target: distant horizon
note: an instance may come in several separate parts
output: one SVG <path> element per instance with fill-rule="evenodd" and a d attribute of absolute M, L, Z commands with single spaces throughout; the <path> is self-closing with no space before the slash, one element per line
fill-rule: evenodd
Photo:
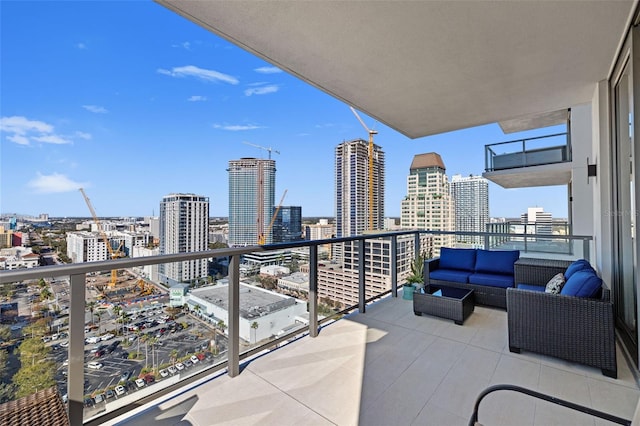
<path fill-rule="evenodd" d="M 118 216 L 98 216 L 99 219 L 116 219 L 135 218 L 158 217 L 160 216 L 120 215 Z M 92 216 L 50 216 L 47 220 L 72 219 L 93 220 Z M 4 218 L 16 216 L 17 217 L 27 217 L 37 219 L 32 221 L 38 221 L 38 216 L 26 214 L 10 213 L 0 213 L 0 217 Z M 315 215 L 311 215 L 309 216 L 303 216 L 301 220 L 316 219 L 335 219 L 335 216 Z M 520 216 L 490 216 L 490 219 L 495 219 L 499 218 L 508 219 L 520 219 Z M 209 219 L 226 219 L 228 222 L 228 216 L 209 216 Z M 400 216 L 385 216 L 385 219 L 400 219 Z M 552 217 L 552 220 L 565 220 L 569 219 L 565 217 Z M 45 212 L 40 214 L 46 214 Z"/>

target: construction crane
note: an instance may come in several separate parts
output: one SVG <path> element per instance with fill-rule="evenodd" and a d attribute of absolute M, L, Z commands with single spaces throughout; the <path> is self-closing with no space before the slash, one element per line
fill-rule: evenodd
<path fill-rule="evenodd" d="M 79 188 L 90 211 L 93 219 L 101 235 L 101 237 L 110 255 L 111 259 L 122 257 L 120 250 L 122 243 L 121 243 L 116 251 L 111 245 L 108 237 L 104 231 L 101 223 L 93 207 L 89 198 L 86 194 L 83 188 Z M 108 286 L 110 288 L 114 288 L 117 282 L 117 270 L 114 268 L 111 272 L 111 277 Z"/>
<path fill-rule="evenodd" d="M 288 190 L 285 189 L 285 190 L 281 199 L 273 215 L 265 233 L 260 233 L 259 237 L 258 238 L 258 244 L 263 246 L 266 242 L 266 235 L 268 235 L 271 231 L 278 213 L 282 205 Z"/>
<path fill-rule="evenodd" d="M 368 128 L 357 112 L 354 108 L 350 106 L 350 108 L 356 117 L 364 128 L 368 133 L 368 180 L 368 208 L 369 212 L 368 223 L 368 230 L 373 230 L 373 198 L 374 192 L 373 188 L 374 186 L 373 182 L 374 178 L 373 167 L 373 135 L 379 133 L 375 130 L 372 130 Z"/>
<path fill-rule="evenodd" d="M 271 153 L 273 152 L 279 154 L 281 153 L 271 147 L 265 147 L 250 143 L 245 141 L 245 142 L 242 143 L 264 150 L 269 152 L 268 157 L 269 161 L 271 158 Z"/>

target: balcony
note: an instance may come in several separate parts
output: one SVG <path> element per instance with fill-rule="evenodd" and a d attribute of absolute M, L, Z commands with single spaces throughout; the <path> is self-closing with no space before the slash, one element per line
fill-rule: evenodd
<path fill-rule="evenodd" d="M 16 283 L 55 277 L 68 281 L 69 303 L 68 333 L 69 345 L 60 359 L 68 358 L 68 367 L 63 364 L 57 369 L 65 372 L 71 424 L 148 424 L 151 418 L 179 422 L 183 417 L 195 424 L 281 422 L 283 415 L 293 424 L 323 423 L 334 424 L 409 424 L 414 423 L 466 424 L 471 414 L 475 397 L 486 387 L 499 382 L 520 385 L 630 419 L 640 395 L 640 390 L 621 350 L 618 354 L 618 380 L 607 379 L 600 371 L 529 353 L 511 354 L 507 348 L 506 312 L 479 306 L 462 327 L 447 321 L 413 314 L 411 303 L 395 296 L 403 280 L 398 273 L 400 240 L 419 245 L 425 234 L 440 234 L 444 232 L 403 231 L 354 237 L 166 255 L 0 272 L 0 283 Z M 226 327 L 213 332 L 212 340 L 222 333 L 221 351 L 189 367 L 86 408 L 83 403 L 87 392 L 85 380 L 101 374 L 100 390 L 117 384 L 122 368 L 138 361 L 103 358 L 106 371 L 85 369 L 89 346 L 85 346 L 86 300 L 93 295 L 92 285 L 96 272 L 219 257 L 229 257 L 228 315 Z M 247 293 L 240 284 L 240 259 L 244 254 L 303 247 L 309 248 L 308 323 L 293 324 L 265 339 L 240 338 Z M 318 251 L 323 245 L 353 242 L 359 253 L 356 289 L 358 303 L 321 316 L 318 280 Z M 499 395 L 488 397 L 479 418 L 486 424 L 524 423 L 547 424 L 552 419 L 561 423 L 584 423 L 584 415 L 519 396 Z M 390 248 L 391 289 L 371 295 L 366 278 L 365 241 L 371 239 L 388 241 Z M 590 236 L 560 236 L 583 246 L 572 256 L 589 258 Z M 195 312 L 189 322 L 210 325 L 218 319 Z M 151 343 L 143 362 L 153 363 L 158 356 Z M 475 233 L 489 243 L 495 238 L 513 235 Z M 158 301 L 157 297 L 147 301 L 152 309 Z M 129 352 L 143 336 L 136 336 Z M 127 335 L 123 327 L 114 331 Z M 183 345 L 190 345 L 185 337 Z"/>
<path fill-rule="evenodd" d="M 478 306 L 462 327 L 450 321 L 413 314 L 411 301 L 389 296 L 367 306 L 366 313 L 354 313 L 323 327 L 316 338 L 303 337 L 270 352 L 259 355 L 244 363 L 240 376 L 214 375 L 126 414 L 107 424 L 142 425 L 163 421 L 173 424 L 183 421 L 195 425 L 228 424 L 262 424 L 411 425 L 468 425 L 476 397 L 487 386 L 502 383 L 515 384 L 625 418 L 632 418 L 640 393 L 633 375 L 619 352 L 619 378 L 614 380 L 603 377 L 600 371 L 529 353 L 511 354 L 507 347 L 506 312 Z M 479 421 L 486 425 L 594 425 L 593 417 L 521 395 L 496 393 L 485 399 L 479 413 Z"/>
<path fill-rule="evenodd" d="M 505 188 L 516 188 L 568 184 L 571 179 L 571 146 L 569 142 L 567 133 L 556 134 L 485 145 L 485 168 L 484 177 Z"/>

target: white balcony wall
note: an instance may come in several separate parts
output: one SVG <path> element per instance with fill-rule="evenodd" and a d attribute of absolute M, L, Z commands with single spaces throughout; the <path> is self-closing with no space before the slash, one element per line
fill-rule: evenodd
<path fill-rule="evenodd" d="M 590 235 L 594 226 L 594 219 L 592 214 L 594 202 L 593 178 L 587 180 L 587 159 L 593 164 L 592 143 L 592 117 L 590 104 L 575 106 L 571 108 L 571 132 L 572 154 L 572 190 L 573 200 L 570 204 L 573 229 L 574 235 Z"/>
<path fill-rule="evenodd" d="M 593 163 L 597 163 L 597 177 L 591 179 L 591 187 L 594 192 L 593 201 L 593 217 L 594 225 L 590 233 L 593 237 L 594 251 L 591 262 L 596 265 L 604 281 L 611 286 L 612 280 L 612 268 L 613 260 L 611 248 L 613 231 L 610 214 L 612 207 L 612 195 L 611 191 L 612 185 L 612 155 L 609 120 L 611 113 L 609 105 L 609 86 L 608 81 L 604 80 L 597 83 L 592 100 L 592 134 L 593 144 L 592 153 Z"/>

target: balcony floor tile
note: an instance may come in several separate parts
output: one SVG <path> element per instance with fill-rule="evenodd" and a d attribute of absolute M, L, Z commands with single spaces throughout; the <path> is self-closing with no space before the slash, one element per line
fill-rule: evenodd
<path fill-rule="evenodd" d="M 519 385 L 625 418 L 632 418 L 640 393 L 634 376 L 620 350 L 618 356 L 619 379 L 615 380 L 602 376 L 600 370 L 526 352 L 515 354 L 508 351 L 506 311 L 478 306 L 462 327 L 435 317 L 413 315 L 412 302 L 397 298 L 386 298 L 367 307 L 365 315 L 356 313 L 323 327 L 317 338 L 301 338 L 250 360 L 238 377 L 230 378 L 223 374 L 181 392 L 142 407 L 108 423 L 122 425 L 272 425 L 466 425 L 472 413 L 475 399 L 482 390 L 491 385 L 502 383 Z M 479 422 L 492 425 L 602 425 L 606 423 L 584 414 L 516 393 L 503 391 L 487 396 L 480 407 Z"/>

